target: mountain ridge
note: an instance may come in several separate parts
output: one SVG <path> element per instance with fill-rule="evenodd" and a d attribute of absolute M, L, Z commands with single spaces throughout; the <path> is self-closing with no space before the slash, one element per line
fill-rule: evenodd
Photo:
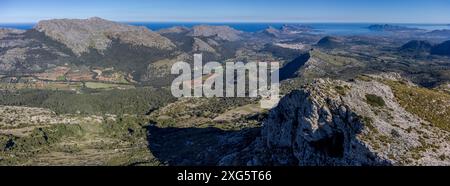
<path fill-rule="evenodd" d="M 140 26 L 138 27 L 110 21 L 96 17 L 86 19 L 57 19 L 41 21 L 33 28 L 40 32 L 42 32 L 49 37 L 64 44 L 76 54 L 79 55 L 86 52 L 91 48 L 101 51 L 106 50 L 112 42 L 112 39 L 118 39 L 122 42 L 129 44 L 150 47 L 154 47 L 159 49 L 170 50 L 174 47 L 174 44 L 168 39 L 152 31 L 145 27 Z"/>

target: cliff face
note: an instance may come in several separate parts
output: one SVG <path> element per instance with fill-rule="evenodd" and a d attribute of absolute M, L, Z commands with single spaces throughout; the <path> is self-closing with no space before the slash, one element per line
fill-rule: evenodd
<path fill-rule="evenodd" d="M 263 135 L 264 137 L 263 141 L 268 149 L 290 153 L 298 165 L 378 165 L 387 164 L 389 163 L 375 155 L 362 143 L 355 137 L 362 132 L 364 124 L 359 120 L 357 115 L 352 111 L 338 99 L 324 99 L 321 97 L 312 97 L 312 93 L 307 91 L 296 91 L 285 97 L 280 105 L 271 114 L 269 118 L 264 124 Z M 289 162 L 286 155 L 279 156 L 278 154 L 274 154 L 276 163 L 283 164 Z"/>
<path fill-rule="evenodd" d="M 289 94 L 282 99 L 277 107 L 270 112 L 268 119 L 264 121 L 261 137 L 246 149 L 241 152 L 230 155 L 222 159 L 221 164 L 274 165 L 298 165 L 302 166 L 325 165 L 419 165 L 450 165 L 450 151 L 449 132 L 405 110 L 398 102 L 398 96 L 386 82 L 396 82 L 398 77 L 390 76 L 376 76 L 350 82 L 320 79 L 315 82 Z M 403 86 L 415 86 L 409 84 Z"/>

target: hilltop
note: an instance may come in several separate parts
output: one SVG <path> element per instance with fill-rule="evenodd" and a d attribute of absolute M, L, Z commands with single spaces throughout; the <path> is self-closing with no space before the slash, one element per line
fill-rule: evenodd
<path fill-rule="evenodd" d="M 33 28 L 38 31 L 45 33 L 45 35 L 64 44 L 73 51 L 77 55 L 86 52 L 91 48 L 101 51 L 106 50 L 111 45 L 112 39 L 117 39 L 122 42 L 133 45 L 140 45 L 148 47 L 155 47 L 161 49 L 170 49 L 174 47 L 173 43 L 169 40 L 152 31 L 145 27 L 136 27 L 105 20 L 97 17 L 93 17 L 85 20 L 77 19 L 58 19 L 41 21 Z"/>
<path fill-rule="evenodd" d="M 192 30 L 189 35 L 196 37 L 200 37 L 198 36 L 205 37 L 216 37 L 219 39 L 229 41 L 235 41 L 240 39 L 241 37 L 242 32 L 234 29 L 228 26 L 213 26 L 203 25 L 193 26 Z"/>
<path fill-rule="evenodd" d="M 402 80 L 397 74 L 386 74 L 374 76 L 363 76 L 351 82 L 346 82 L 327 79 L 319 79 L 287 95 L 282 99 L 277 107 L 270 111 L 268 118 L 264 121 L 261 136 L 246 148 L 239 152 L 224 157 L 221 161 L 221 165 L 294 165 L 307 166 L 366 165 L 448 165 L 450 144 L 448 140 L 450 136 L 448 124 L 450 120 L 449 115 L 450 110 L 445 106 L 439 108 L 443 112 L 435 112 L 433 98 L 441 104 L 448 105 L 450 101 L 450 95 L 442 92 L 419 88 L 409 82 Z M 426 97 L 431 99 L 422 99 Z"/>
<path fill-rule="evenodd" d="M 428 53 L 432 50 L 430 49 L 434 46 L 429 42 L 427 41 L 413 40 L 403 45 L 400 49 L 401 51 L 406 52 L 410 52 L 414 54 L 427 53 Z"/>

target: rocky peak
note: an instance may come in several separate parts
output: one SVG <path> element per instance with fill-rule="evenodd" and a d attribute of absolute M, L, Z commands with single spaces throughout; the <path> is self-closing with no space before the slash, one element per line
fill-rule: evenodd
<path fill-rule="evenodd" d="M 262 31 L 262 33 L 266 34 L 273 37 L 278 37 L 282 34 L 280 30 L 271 26 L 269 26 L 269 27 Z"/>
<path fill-rule="evenodd" d="M 207 43 L 202 40 L 198 38 L 194 38 L 193 49 L 193 51 L 198 52 L 216 52 L 216 50 Z"/>
<path fill-rule="evenodd" d="M 219 39 L 229 41 L 235 41 L 241 39 L 240 35 L 244 32 L 236 30 L 228 26 L 215 26 L 203 25 L 193 26 L 191 33 L 189 35 L 196 37 L 216 37 Z"/>
<path fill-rule="evenodd" d="M 96 17 L 87 19 L 57 19 L 41 21 L 36 25 L 34 29 L 45 34 L 49 37 L 64 44 L 74 52 L 75 54 L 80 55 L 85 52 L 88 52 L 89 48 L 100 50 L 98 51 L 106 50 L 111 43 L 113 38 L 125 43 L 133 45 L 139 45 L 147 47 L 153 47 L 161 49 L 171 49 L 174 45 L 170 40 L 144 27 L 138 27 L 114 22 Z"/>
<path fill-rule="evenodd" d="M 389 82 L 400 82 L 401 86 L 409 87 L 414 86 L 408 82 L 404 83 L 397 75 L 388 74 L 380 76 L 368 76 L 348 82 L 326 79 L 319 79 L 287 95 L 282 99 L 277 107 L 270 111 L 268 118 L 264 121 L 261 137 L 244 151 L 227 156 L 221 160 L 221 164 L 274 165 L 369 165 L 444 165 L 448 164 L 450 144 L 448 140 L 450 133 L 438 127 L 434 127 L 418 116 L 405 110 L 397 100 L 396 96 Z"/>

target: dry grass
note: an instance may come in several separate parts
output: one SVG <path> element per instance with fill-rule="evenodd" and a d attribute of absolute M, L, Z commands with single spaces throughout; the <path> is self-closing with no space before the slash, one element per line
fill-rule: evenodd
<path fill-rule="evenodd" d="M 400 105 L 406 109 L 407 111 L 417 115 L 418 116 L 429 122 L 434 126 L 450 132 L 450 94 L 440 91 L 417 87 L 410 86 L 402 82 L 394 81 L 385 81 L 393 90 L 396 98 Z"/>

